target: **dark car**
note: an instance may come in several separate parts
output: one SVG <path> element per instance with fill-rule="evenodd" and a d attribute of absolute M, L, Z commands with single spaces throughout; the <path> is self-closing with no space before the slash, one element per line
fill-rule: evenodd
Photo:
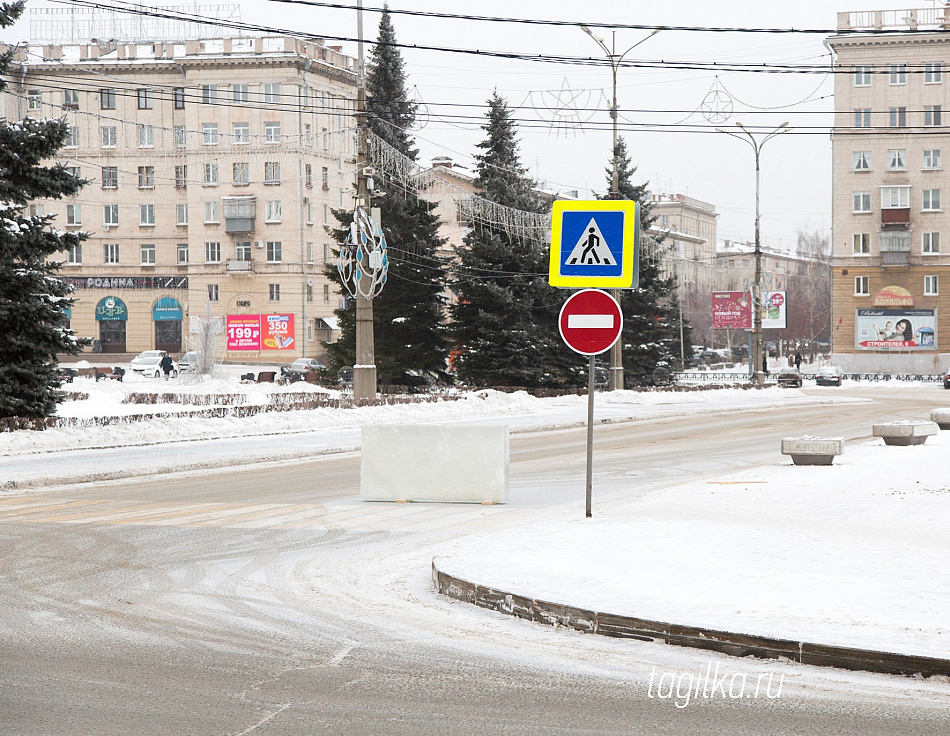
<path fill-rule="evenodd" d="M 944 388 L 946 389 L 950 389 L 950 370 L 949 370 L 945 373 L 944 378 Z"/>
<path fill-rule="evenodd" d="M 816 385 L 823 386 L 841 386 L 842 382 L 842 375 L 840 370 L 834 367 L 829 367 L 820 368 L 815 377 Z"/>
<path fill-rule="evenodd" d="M 802 381 L 802 376 L 798 368 L 792 367 L 784 367 L 779 372 L 777 378 L 777 382 L 780 387 L 786 387 L 801 388 L 803 384 Z"/>

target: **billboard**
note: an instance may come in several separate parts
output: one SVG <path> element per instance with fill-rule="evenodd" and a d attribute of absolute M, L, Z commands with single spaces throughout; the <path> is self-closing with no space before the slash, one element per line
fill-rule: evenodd
<path fill-rule="evenodd" d="M 227 315 L 226 332 L 228 351 L 289 350 L 294 348 L 294 314 L 280 314 L 278 315 Z"/>
<path fill-rule="evenodd" d="M 750 292 L 713 292 L 712 297 L 712 316 L 714 329 L 731 328 L 753 330 L 752 299 Z M 771 291 L 765 293 L 762 315 L 762 329 L 784 329 L 787 325 L 787 291 Z"/>
<path fill-rule="evenodd" d="M 855 349 L 865 351 L 909 350 L 914 351 L 937 351 L 937 309 L 857 309 L 855 323 Z"/>

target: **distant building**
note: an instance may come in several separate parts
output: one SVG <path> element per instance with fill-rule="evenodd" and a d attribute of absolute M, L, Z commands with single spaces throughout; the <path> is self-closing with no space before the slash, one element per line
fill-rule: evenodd
<path fill-rule="evenodd" d="M 136 352 L 147 349 L 185 351 L 191 319 L 209 313 L 240 326 L 242 339 L 231 335 L 228 359 L 263 362 L 322 356 L 321 340 L 336 339 L 334 313 L 342 297 L 322 273 L 335 245 L 324 226 L 337 224 L 330 210 L 351 209 L 355 166 L 354 121 L 356 78 L 353 59 L 319 42 L 273 37 L 169 41 L 150 43 L 96 42 L 19 48 L 0 109 L 8 120 L 36 117 L 63 117 L 69 125 L 69 138 L 58 159 L 90 182 L 73 198 L 32 203 L 32 212 L 56 215 L 55 227 L 88 231 L 93 235 L 73 252 L 62 254 L 62 275 L 77 287 L 70 325 L 79 335 L 96 339 L 104 352 Z M 259 334 L 254 335 L 254 316 L 260 316 Z"/>

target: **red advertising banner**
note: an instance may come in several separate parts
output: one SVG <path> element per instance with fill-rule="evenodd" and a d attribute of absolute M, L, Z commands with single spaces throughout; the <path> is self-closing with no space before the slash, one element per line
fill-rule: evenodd
<path fill-rule="evenodd" d="M 227 315 L 226 326 L 227 351 L 249 350 L 261 350 L 261 315 Z"/>
<path fill-rule="evenodd" d="M 294 314 L 284 314 L 282 315 L 261 315 L 262 349 L 267 350 L 288 350 L 294 348 Z"/>
<path fill-rule="evenodd" d="M 751 298 L 748 292 L 713 292 L 712 297 L 712 328 L 717 329 L 735 328 L 740 329 L 751 329 L 752 319 Z"/>

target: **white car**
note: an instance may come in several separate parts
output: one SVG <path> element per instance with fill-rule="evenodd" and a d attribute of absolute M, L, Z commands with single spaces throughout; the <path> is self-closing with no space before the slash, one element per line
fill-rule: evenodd
<path fill-rule="evenodd" d="M 197 351 L 189 351 L 184 354 L 179 361 L 178 368 L 181 372 L 193 372 L 197 371 Z"/>
<path fill-rule="evenodd" d="M 131 370 L 137 374 L 147 377 L 156 378 L 164 377 L 164 372 L 161 366 L 163 355 L 154 355 L 136 359 L 137 363 L 134 360 Z M 169 374 L 170 377 L 177 377 L 178 370 L 173 361 L 173 367 Z"/>
<path fill-rule="evenodd" d="M 292 372 L 305 374 L 312 371 L 320 371 L 325 367 L 319 361 L 309 358 L 301 358 L 292 362 L 287 368 Z"/>
<path fill-rule="evenodd" d="M 144 364 L 141 362 L 153 358 L 157 358 L 160 360 L 165 353 L 165 351 L 157 350 L 148 350 L 140 353 L 134 358 L 131 361 L 130 366 L 133 371 L 140 372 L 137 366 Z"/>

